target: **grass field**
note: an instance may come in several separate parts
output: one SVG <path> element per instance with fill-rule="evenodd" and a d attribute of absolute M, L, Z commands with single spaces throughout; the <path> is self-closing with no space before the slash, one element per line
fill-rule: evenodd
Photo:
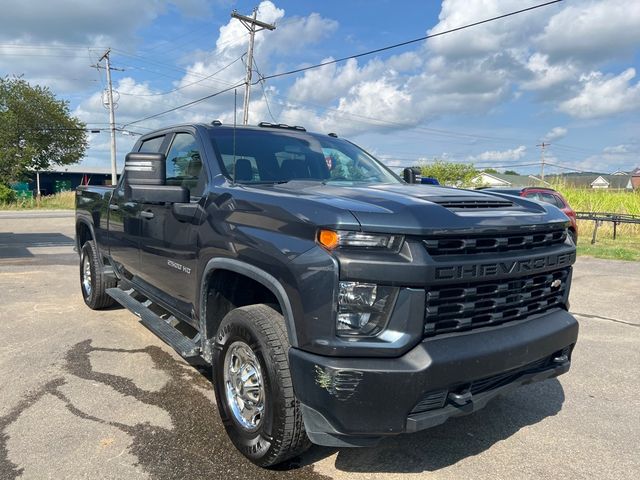
<path fill-rule="evenodd" d="M 47 196 L 42 196 L 39 205 L 37 204 L 36 199 L 22 200 L 17 202 L 6 204 L 0 204 L 0 210 L 27 210 L 40 208 L 41 209 L 75 209 L 75 191 L 67 191 Z"/>
<path fill-rule="evenodd" d="M 617 228 L 617 238 L 613 241 L 613 224 L 605 222 L 598 228 L 596 243 L 591 244 L 595 221 L 578 220 L 579 233 L 578 248 L 578 254 L 593 256 L 599 258 L 640 261 L 640 225 L 621 224 Z M 553 185 L 556 189 L 562 193 L 574 210 L 585 212 L 601 212 L 640 215 L 640 192 L 599 190 L 570 188 L 562 185 Z"/>

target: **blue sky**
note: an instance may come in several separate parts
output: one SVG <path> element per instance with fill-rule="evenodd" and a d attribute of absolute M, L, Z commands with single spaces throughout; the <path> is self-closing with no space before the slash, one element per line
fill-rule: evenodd
<path fill-rule="evenodd" d="M 540 141 L 550 142 L 546 161 L 565 168 L 551 167 L 547 171 L 591 170 L 608 172 L 640 166 L 640 3 L 636 0 L 566 0 L 558 4 L 386 52 L 267 81 L 252 87 L 250 122 L 277 121 L 347 136 L 395 168 L 440 158 L 532 173 L 539 171 Z M 72 111 L 93 128 L 103 127 L 109 116 L 101 101 L 105 74 L 89 67 L 108 47 L 112 48 L 112 65 L 125 70 L 112 72 L 118 97 L 117 124 L 132 132 L 146 132 L 172 123 L 219 120 L 231 123 L 233 116 L 233 92 L 151 120 L 135 121 L 215 92 L 242 81 L 248 37 L 243 26 L 229 16 L 233 8 L 248 16 L 256 5 L 262 20 L 276 23 L 277 29 L 256 34 L 256 67 L 263 76 L 354 54 L 455 27 L 541 3 L 533 0 L 360 1 L 341 2 L 263 1 L 156 0 L 93 2 L 74 0 L 25 0 L 5 6 L 0 21 L 0 75 L 23 75 L 29 82 L 49 85 L 59 97 L 69 100 Z M 109 166 L 109 137 L 107 131 L 91 135 L 85 165 Z M 131 147 L 136 137 L 118 133 L 119 160 Z M 238 88 L 238 103 L 241 108 L 243 89 Z"/>

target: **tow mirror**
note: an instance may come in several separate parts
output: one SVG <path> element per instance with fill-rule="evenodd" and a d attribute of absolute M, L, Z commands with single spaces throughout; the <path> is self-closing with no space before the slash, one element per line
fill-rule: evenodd
<path fill-rule="evenodd" d="M 141 203 L 157 203 L 162 204 L 187 203 L 190 199 L 189 189 L 182 186 L 166 185 L 166 158 L 164 154 L 158 153 L 129 152 L 125 157 L 124 180 L 125 199 Z"/>
<path fill-rule="evenodd" d="M 414 184 L 416 183 L 420 185 L 422 176 L 421 175 L 421 169 L 418 167 L 408 167 L 403 170 L 403 177 L 406 183 Z"/>
<path fill-rule="evenodd" d="M 124 178 L 125 186 L 132 185 L 164 185 L 166 176 L 166 158 L 164 154 L 158 153 L 150 153 L 130 152 L 125 156 Z"/>

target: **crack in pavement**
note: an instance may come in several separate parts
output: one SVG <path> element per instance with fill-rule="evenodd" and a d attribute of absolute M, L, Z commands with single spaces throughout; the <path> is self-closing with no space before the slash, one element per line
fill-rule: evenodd
<path fill-rule="evenodd" d="M 592 319 L 596 319 L 603 320 L 626 325 L 634 327 L 640 327 L 640 324 L 636 324 L 631 322 L 626 321 L 598 315 L 588 314 L 576 312 L 571 312 L 572 314 L 583 317 Z"/>
<path fill-rule="evenodd" d="M 130 436 L 133 441 L 126 450 L 138 459 L 137 465 L 153 478 L 159 479 L 180 478 L 205 478 L 228 477 L 254 479 L 294 478 L 304 480 L 327 479 L 315 472 L 312 467 L 299 459 L 294 459 L 276 470 L 265 470 L 254 465 L 243 457 L 232 444 L 217 413 L 216 406 L 203 392 L 212 389 L 211 382 L 195 369 L 190 370 L 156 345 L 138 349 L 105 348 L 93 347 L 91 339 L 75 344 L 66 354 L 64 369 L 70 378 L 57 378 L 48 382 L 35 392 L 25 398 L 6 415 L 0 418 L 0 478 L 10 480 L 18 478 L 25 470 L 9 460 L 8 437 L 4 430 L 48 393 L 62 401 L 68 411 L 76 417 L 114 427 Z M 69 397 L 60 390 L 63 386 L 71 383 L 73 377 L 105 385 L 122 395 L 131 397 L 140 403 L 159 408 L 166 412 L 171 419 L 172 429 L 144 422 L 131 425 L 116 421 L 107 421 L 77 407 Z M 168 375 L 169 379 L 163 387 L 154 392 L 141 389 L 132 379 L 114 374 L 95 371 L 91 364 L 91 353 L 100 351 L 126 355 L 144 353 L 149 355 L 155 367 Z"/>

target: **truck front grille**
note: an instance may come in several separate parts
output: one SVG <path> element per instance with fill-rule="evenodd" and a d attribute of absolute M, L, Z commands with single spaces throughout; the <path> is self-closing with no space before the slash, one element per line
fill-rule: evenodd
<path fill-rule="evenodd" d="M 567 268 L 551 272 L 494 281 L 464 283 L 431 288 L 427 292 L 424 334 L 430 336 L 446 333 L 463 331 L 481 327 L 497 325 L 511 321 L 522 320 L 532 315 L 544 312 L 551 309 L 560 307 L 563 303 L 568 281 L 570 269 Z"/>
<path fill-rule="evenodd" d="M 533 232 L 486 235 L 452 236 L 447 236 L 423 239 L 424 245 L 430 255 L 453 255 L 486 253 L 507 252 L 517 250 L 524 250 L 550 246 L 564 243 L 567 237 L 566 229 L 555 227 Z"/>

